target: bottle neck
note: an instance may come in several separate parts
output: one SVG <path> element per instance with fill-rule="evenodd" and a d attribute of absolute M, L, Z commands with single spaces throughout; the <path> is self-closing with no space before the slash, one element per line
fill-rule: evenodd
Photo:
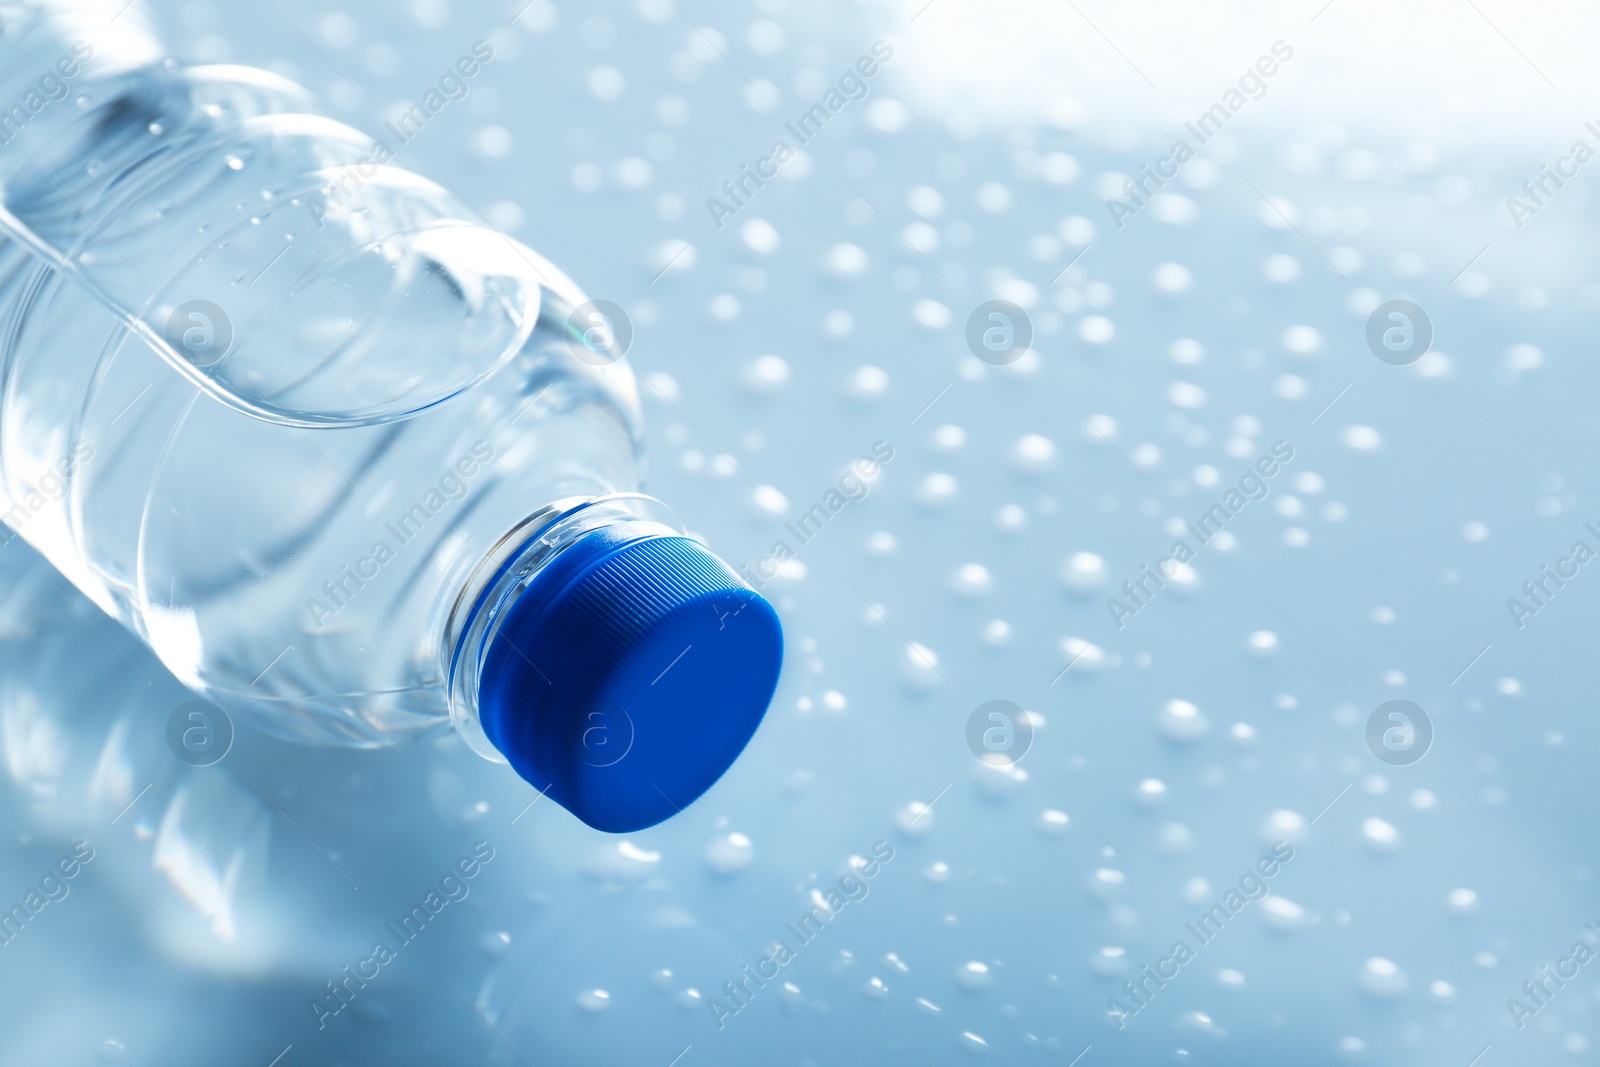
<path fill-rule="evenodd" d="M 451 612 L 442 648 L 452 724 L 475 753 L 495 762 L 507 762 L 486 735 L 481 724 L 479 699 L 481 675 L 485 655 L 509 609 L 560 554 L 580 538 L 600 528 L 621 522 L 647 522 L 659 525 L 663 535 L 683 535 L 683 525 L 665 504 L 645 494 L 629 493 L 590 498 L 576 497 L 559 500 L 533 513 L 502 536 L 477 565 L 461 591 Z"/>

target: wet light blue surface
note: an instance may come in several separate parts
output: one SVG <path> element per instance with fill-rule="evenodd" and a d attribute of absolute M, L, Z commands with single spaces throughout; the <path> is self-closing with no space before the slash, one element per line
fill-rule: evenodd
<path fill-rule="evenodd" d="M 878 39 L 911 50 L 910 30 L 876 8 L 761 11 L 533 4 L 516 5 L 376 7 L 153 5 L 186 57 L 263 65 L 305 81 L 347 121 L 376 133 L 480 38 L 496 56 L 401 152 L 400 163 L 453 186 L 487 217 L 629 312 L 647 410 L 651 491 L 733 565 L 780 570 L 763 588 L 783 614 L 788 659 L 772 711 L 739 763 L 679 819 L 621 840 L 597 834 L 455 740 L 368 753 L 293 748 L 240 728 L 230 752 L 210 768 L 177 764 L 162 732 L 183 694 L 140 649 L 13 543 L 0 560 L 35 583 L 0 635 L 8 825 L 1 902 L 18 901 L 81 839 L 97 857 L 0 952 L 0 1062 L 649 1064 L 1028 1063 L 1466 1064 L 1584 1062 L 1596 1037 L 1594 967 L 1551 981 L 1600 915 L 1589 854 L 1593 567 L 1546 587 L 1533 614 L 1507 606 L 1582 543 L 1600 553 L 1600 513 L 1586 502 L 1596 374 L 1586 346 L 1596 296 L 1586 183 L 1566 189 L 1521 232 L 1493 222 L 1540 159 L 1447 146 L 1429 153 L 1352 128 L 1275 132 L 1242 118 L 1119 231 L 1104 203 L 1181 132 L 983 126 L 958 137 L 939 114 L 882 105 L 903 96 L 893 60 L 719 230 L 704 201 L 763 155 Z M 974 359 L 963 334 L 971 310 L 996 297 L 1027 308 L 1034 352 L 1007 368 Z M 968 716 L 993 698 L 1033 711 L 1033 746 L 1012 769 L 980 763 L 968 746 Z M 1398 297 L 1419 303 L 1433 323 L 1432 352 L 1408 368 L 1385 364 L 1366 345 L 1371 310 Z M 1434 732 L 1422 759 L 1397 765 L 1368 746 L 1368 719 L 1389 699 L 1414 701 Z M 881 442 L 893 451 L 867 489 L 798 538 L 790 528 Z M 1268 454 L 1280 467 L 1209 542 L 1189 530 Z M 1193 568 L 1136 603 L 1122 591 L 1185 539 Z M 186 821 L 177 798 L 206 788 L 241 806 L 231 819 Z M 63 692 L 41 646 L 94 679 Z M 234 889 L 206 892 L 243 855 Z"/>

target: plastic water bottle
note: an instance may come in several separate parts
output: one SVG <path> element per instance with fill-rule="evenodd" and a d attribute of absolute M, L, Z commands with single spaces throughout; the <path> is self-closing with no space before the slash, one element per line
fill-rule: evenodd
<path fill-rule="evenodd" d="M 637 493 L 640 411 L 617 320 L 539 256 L 483 225 L 448 191 L 385 162 L 385 145 L 312 112 L 302 89 L 248 67 L 182 67 L 165 58 L 138 5 L 117 16 L 117 2 L 25 2 L 0 22 L 0 274 L 0 515 L 99 606 L 135 631 L 185 685 L 284 734 L 370 746 L 455 725 L 482 756 L 502 761 L 591 826 L 618 832 L 657 823 L 697 797 L 732 763 L 757 727 L 775 687 L 783 644 L 775 611 L 653 499 Z"/>

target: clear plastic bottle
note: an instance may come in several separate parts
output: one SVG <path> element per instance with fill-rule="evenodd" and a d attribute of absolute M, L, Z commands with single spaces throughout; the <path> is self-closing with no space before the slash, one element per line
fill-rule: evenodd
<path fill-rule="evenodd" d="M 164 57 L 137 4 L 112 20 L 118 3 L 25 0 L 18 16 L 0 20 L 0 421 L 0 515 L 100 607 L 138 633 L 186 686 L 283 734 L 369 746 L 454 725 L 483 756 L 502 760 L 592 826 L 625 831 L 662 820 L 709 788 L 751 737 L 775 688 L 783 641 L 774 610 L 728 567 L 687 536 L 662 504 L 637 493 L 640 419 L 635 383 L 611 331 L 590 329 L 596 310 L 570 280 L 537 255 L 481 223 L 445 189 L 388 164 L 384 145 L 312 112 L 302 90 L 278 77 L 244 67 L 182 67 Z"/>

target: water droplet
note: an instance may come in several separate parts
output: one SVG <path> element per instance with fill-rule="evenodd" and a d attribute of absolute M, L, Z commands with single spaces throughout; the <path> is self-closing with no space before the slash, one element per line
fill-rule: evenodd
<path fill-rule="evenodd" d="M 592 877 L 607 880 L 615 879 L 629 881 L 639 880 L 655 872 L 662 856 L 660 852 L 641 849 L 630 841 L 624 840 L 611 847 L 604 847 L 597 851 L 585 865 L 584 872 Z"/>
<path fill-rule="evenodd" d="M 1543 355 L 1541 350 L 1536 346 L 1524 343 L 1512 345 L 1507 351 L 1505 361 L 1508 368 L 1517 371 L 1524 371 L 1539 368 L 1543 363 Z"/>
<path fill-rule="evenodd" d="M 960 567 L 950 579 L 950 588 L 959 596 L 970 599 L 980 598 L 993 590 L 992 576 L 986 567 L 978 563 L 969 563 Z"/>
<path fill-rule="evenodd" d="M 1366 959 L 1360 973 L 1359 982 L 1363 990 L 1372 996 L 1386 999 L 1399 996 L 1407 987 L 1407 979 L 1396 963 L 1386 958 L 1373 956 Z"/>
<path fill-rule="evenodd" d="M 977 190 L 977 202 L 979 207 L 986 212 L 993 213 L 1003 212 L 1010 202 L 1010 191 L 1003 185 L 997 182 L 987 182 Z"/>
<path fill-rule="evenodd" d="M 1200 589 L 1200 575 L 1191 565 L 1172 559 L 1169 569 L 1170 573 L 1166 575 L 1168 583 L 1177 594 L 1191 595 Z M 1225 550 L 1225 540 L 1231 537 L 1230 532 L 1225 530 L 1212 538 L 1212 543 L 1220 550 Z"/>
<path fill-rule="evenodd" d="M 1106 561 L 1096 553 L 1085 551 L 1073 552 L 1060 567 L 1059 576 L 1062 583 L 1067 589 L 1075 593 L 1088 594 L 1104 586 L 1109 579 L 1109 571 Z"/>
<path fill-rule="evenodd" d="M 1362 822 L 1361 833 L 1367 845 L 1377 851 L 1390 852 L 1397 850 L 1400 844 L 1400 837 L 1398 829 L 1386 821 L 1376 817 L 1370 817 Z"/>
<path fill-rule="evenodd" d="M 731 875 L 737 873 L 748 865 L 753 858 L 753 843 L 746 835 L 738 832 L 731 832 L 723 837 L 712 841 L 705 852 L 705 860 L 709 868 L 716 873 Z"/>
<path fill-rule="evenodd" d="M 1170 740 L 1181 743 L 1196 741 L 1209 730 L 1208 720 L 1193 703 L 1180 699 L 1168 700 L 1158 720 L 1161 731 Z"/>
<path fill-rule="evenodd" d="M 1276 653 L 1279 643 L 1278 636 L 1271 630 L 1258 630 L 1249 634 L 1247 638 L 1247 647 L 1253 655 L 1264 657 Z"/>
<path fill-rule="evenodd" d="M 907 645 L 902 656 L 902 677 L 913 690 L 931 690 L 945 683 L 945 679 L 940 673 L 938 668 L 939 656 L 930 649 L 915 642 Z"/>
<path fill-rule="evenodd" d="M 1099 949 L 1090 959 L 1090 967 L 1096 973 L 1109 976 L 1127 974 L 1129 967 L 1126 951 L 1123 947 L 1107 946 Z"/>
<path fill-rule="evenodd" d="M 996 528 L 1005 533 L 1017 533 L 1026 526 L 1027 518 L 1026 511 L 1017 504 L 1008 504 L 1001 507 L 996 515 L 995 522 Z"/>
<path fill-rule="evenodd" d="M 753 251 L 762 255 L 770 255 L 776 252 L 781 244 L 781 238 L 775 227 L 765 219 L 756 218 L 748 221 L 741 227 L 741 236 L 745 244 Z"/>
<path fill-rule="evenodd" d="M 1345 428 L 1341 434 L 1341 441 L 1346 447 L 1356 451 L 1371 453 L 1377 451 L 1381 446 L 1382 440 L 1378 431 L 1370 426 L 1360 425 L 1353 425 Z"/>
<path fill-rule="evenodd" d="M 1011 462 L 1014 467 L 1024 472 L 1035 473 L 1047 470 L 1055 463 L 1056 449 L 1054 443 L 1044 436 L 1037 434 L 1026 434 L 1015 442 L 1011 451 Z"/>
<path fill-rule="evenodd" d="M 929 507 L 939 507 L 948 504 L 956 494 L 958 486 L 955 478 L 947 473 L 939 472 L 932 472 L 925 477 L 918 487 L 916 495 L 919 502 Z"/>
<path fill-rule="evenodd" d="M 594 68 L 589 72 L 588 85 L 591 92 L 600 100 L 609 102 L 618 98 L 625 92 L 626 81 L 621 71 L 610 65 L 602 65 Z"/>
<path fill-rule="evenodd" d="M 925 835 L 933 828 L 935 821 L 933 809 L 923 801 L 914 801 L 900 808 L 895 817 L 896 826 L 907 836 L 918 837 Z"/>
<path fill-rule="evenodd" d="M 1083 431 L 1084 440 L 1091 444 L 1099 446 L 1108 446 L 1115 438 L 1118 431 L 1118 423 L 1112 416 L 1104 414 L 1092 414 L 1086 421 L 1086 425 Z"/>
<path fill-rule="evenodd" d="M 751 500 L 758 513 L 768 516 L 781 516 L 789 510 L 789 502 L 787 498 L 781 491 L 770 485 L 760 485 L 753 490 Z"/>
<path fill-rule="evenodd" d="M 891 133 L 898 132 L 906 126 L 910 117 L 910 110 L 904 103 L 889 97 L 880 97 L 868 106 L 866 116 L 869 125 L 880 132 Z"/>
<path fill-rule="evenodd" d="M 1157 835 L 1157 850 L 1166 855 L 1172 856 L 1184 854 L 1192 850 L 1194 842 L 1192 832 L 1184 824 L 1177 822 L 1168 822 L 1161 826 Z"/>
<path fill-rule="evenodd" d="M 1104 649 L 1079 637 L 1068 635 L 1060 640 L 1059 647 L 1061 655 L 1069 673 L 1093 673 L 1104 669 L 1108 664 L 1107 654 Z"/>
<path fill-rule="evenodd" d="M 930 330 L 942 330 L 950 324 L 952 313 L 948 306 L 937 301 L 929 299 L 921 299 L 914 304 L 912 310 L 912 319 L 919 325 Z"/>
<path fill-rule="evenodd" d="M 864 250 L 852 243 L 840 243 L 831 248 L 827 257 L 829 269 L 836 274 L 842 276 L 853 276 L 861 274 L 868 266 L 868 258 Z"/>
<path fill-rule="evenodd" d="M 1087 881 L 1087 887 L 1091 895 L 1103 900 L 1108 900 L 1121 893 L 1126 883 L 1126 876 L 1123 871 L 1111 868 L 1099 868 L 1092 873 Z"/>
<path fill-rule="evenodd" d="M 674 378 L 664 372 L 653 372 L 646 376 L 644 383 L 645 387 L 641 392 L 647 397 L 661 399 L 670 403 L 675 402 L 680 399 L 681 393 L 680 387 Z"/>
<path fill-rule="evenodd" d="M 1201 1032 L 1218 1036 L 1225 1036 L 1223 1031 L 1216 1026 L 1211 1016 L 1199 1011 L 1188 1011 L 1180 1014 L 1179 1021 L 1183 1027 Z"/>
<path fill-rule="evenodd" d="M 1006 620 L 994 619 L 986 623 L 982 635 L 983 642 L 991 648 L 1001 648 L 1010 642 L 1012 635 L 1012 627 Z"/>
<path fill-rule="evenodd" d="M 955 977 L 958 984 L 964 989 L 975 992 L 991 988 L 993 984 L 993 977 L 988 966 L 980 961 L 969 961 L 957 969 Z"/>
<path fill-rule="evenodd" d="M 1279 809 L 1270 813 L 1260 829 L 1260 838 L 1266 845 L 1282 841 L 1292 844 L 1298 844 L 1305 840 L 1309 830 L 1306 820 L 1299 813 L 1285 809 Z"/>
<path fill-rule="evenodd" d="M 658 246 L 653 257 L 653 270 L 661 273 L 686 271 L 692 268 L 697 258 L 697 252 L 691 243 L 680 238 L 672 238 Z M 596 182 L 598 182 L 598 169 L 596 169 Z"/>
<path fill-rule="evenodd" d="M 1166 798 L 1168 791 L 1167 785 L 1159 779 L 1147 778 L 1140 781 L 1135 788 L 1134 797 L 1137 803 L 1147 808 L 1154 807 Z"/>
<path fill-rule="evenodd" d="M 974 764 L 972 773 L 974 783 L 981 793 L 990 798 L 998 800 L 1007 798 L 1018 792 L 1028 781 L 1030 774 L 1014 763 L 1006 764 L 981 760 Z"/>
<path fill-rule="evenodd" d="M 744 385 L 752 392 L 764 395 L 776 394 L 788 384 L 790 377 L 790 368 L 788 363 L 780 357 L 772 354 L 765 354 L 758 357 L 748 365 L 743 375 Z"/>
<path fill-rule="evenodd" d="M 1054 809 L 1046 809 L 1040 813 L 1036 821 L 1036 826 L 1040 832 L 1053 836 L 1065 833 L 1069 829 L 1070 819 L 1067 813 Z"/>
<path fill-rule="evenodd" d="M 1115 334 L 1115 325 L 1108 317 L 1097 315 L 1091 315 L 1083 318 L 1079 324 L 1078 332 L 1081 339 L 1091 344 L 1103 344 L 1112 340 Z"/>
<path fill-rule="evenodd" d="M 1272 928 L 1287 931 L 1295 930 L 1311 924 L 1312 918 L 1303 906 L 1274 893 L 1263 899 L 1260 905 L 1263 921 Z"/>
<path fill-rule="evenodd" d="M 1162 292 L 1172 294 L 1182 293 L 1188 289 L 1192 282 L 1192 272 L 1184 265 L 1173 262 L 1159 264 L 1152 277 L 1153 285 Z"/>
<path fill-rule="evenodd" d="M 962 427 L 951 424 L 945 424 L 937 428 L 932 437 L 933 446 L 942 451 L 952 452 L 961 449 L 966 443 L 968 434 Z"/>
<path fill-rule="evenodd" d="M 879 531 L 871 534 L 867 541 L 867 548 L 873 555 L 886 556 L 895 552 L 898 546 L 898 542 L 894 535 L 886 531 Z"/>
<path fill-rule="evenodd" d="M 1175 381 L 1169 385 L 1167 392 L 1168 402 L 1179 408 L 1194 409 L 1203 406 L 1206 401 L 1206 394 L 1203 388 L 1188 382 Z"/>
<path fill-rule="evenodd" d="M 603 1011 L 611 1005 L 611 995 L 603 989 L 593 989 L 579 994 L 577 998 L 577 1004 L 583 1010 L 590 1013 L 598 1013 Z"/>

